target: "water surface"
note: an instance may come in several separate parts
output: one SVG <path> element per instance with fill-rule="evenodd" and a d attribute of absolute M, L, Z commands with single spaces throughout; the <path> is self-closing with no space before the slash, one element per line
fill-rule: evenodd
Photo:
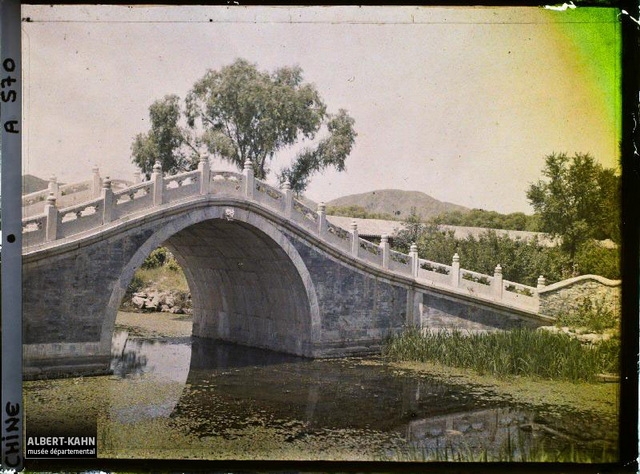
<path fill-rule="evenodd" d="M 491 456 L 506 460 L 520 460 L 544 450 L 554 454 L 579 450 L 587 459 L 602 460 L 615 456 L 616 431 L 615 420 L 586 411 L 582 412 L 555 406 L 529 406 L 506 399 L 485 387 L 441 382 L 426 376 L 396 369 L 375 358 L 359 359 L 312 360 L 269 351 L 195 338 L 132 338 L 120 331 L 114 339 L 111 385 L 116 399 L 125 390 L 155 391 L 158 396 L 145 396 L 137 404 L 110 403 L 103 422 L 113 449 L 129 439 L 122 431 L 133 433 L 141 426 L 159 430 L 164 437 L 168 431 L 183 443 L 185 452 L 204 457 L 237 458 L 240 449 L 249 457 L 259 458 L 413 460 L 450 458 L 454 454 L 469 461 Z M 166 444 L 148 441 L 149 452 L 166 450 Z"/>

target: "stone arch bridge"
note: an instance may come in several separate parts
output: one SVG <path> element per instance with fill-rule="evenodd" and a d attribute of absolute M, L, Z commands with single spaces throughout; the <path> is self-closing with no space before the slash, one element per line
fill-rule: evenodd
<path fill-rule="evenodd" d="M 24 197 L 23 205 L 31 210 L 23 222 L 23 282 L 24 368 L 26 377 L 106 373 L 109 369 L 111 342 L 118 308 L 135 271 L 154 248 L 167 245 L 183 268 L 193 297 L 193 336 L 218 339 L 309 357 L 334 357 L 377 350 L 385 337 L 409 324 L 432 328 L 455 326 L 473 330 L 547 324 L 551 319 L 539 313 L 541 289 L 503 280 L 499 265 L 494 275 L 481 275 L 461 268 L 455 255 L 451 266 L 420 259 L 414 247 L 408 256 L 391 250 L 385 237 L 379 246 L 359 238 L 357 227 L 345 230 L 327 222 L 323 204 L 313 210 L 294 198 L 290 189 L 278 190 L 254 178 L 250 164 L 241 173 L 212 171 L 204 160 L 197 170 L 164 177 L 158 164 L 149 180 L 115 187 L 108 178 L 102 180 L 95 169 L 94 178 L 64 194 L 54 183 L 49 190 Z"/>

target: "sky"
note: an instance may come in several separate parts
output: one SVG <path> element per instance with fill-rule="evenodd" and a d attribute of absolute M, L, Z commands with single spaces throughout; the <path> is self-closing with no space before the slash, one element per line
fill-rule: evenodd
<path fill-rule="evenodd" d="M 329 170 L 314 176 L 305 195 L 316 202 L 379 189 L 418 190 L 442 201 L 494 211 L 533 213 L 525 195 L 529 185 L 540 179 L 545 157 L 552 153 L 589 153 L 606 167 L 617 167 L 620 136 L 620 28 L 616 10 L 580 8 L 559 12 L 537 7 L 520 8 L 350 7 L 282 7 L 238 6 L 202 7 L 168 6 L 142 7 L 82 5 L 24 5 L 23 20 L 23 173 L 70 182 L 88 179 L 95 164 L 103 176 L 132 180 L 131 143 L 136 135 L 149 130 L 148 107 L 169 93 L 183 98 L 208 69 L 216 70 L 242 57 L 268 72 L 283 66 L 300 65 L 306 81 L 315 84 L 330 113 L 344 107 L 355 120 L 356 142 L 343 173 Z M 293 152 L 281 152 L 270 166 L 274 172 L 289 164 Z M 212 156 L 212 169 L 229 169 L 229 165 Z M 275 172 L 267 180 L 275 184 Z"/>

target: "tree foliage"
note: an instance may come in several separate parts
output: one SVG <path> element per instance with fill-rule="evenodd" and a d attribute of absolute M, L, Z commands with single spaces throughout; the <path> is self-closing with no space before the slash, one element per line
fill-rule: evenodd
<path fill-rule="evenodd" d="M 376 213 L 367 211 L 364 207 L 356 205 L 352 205 L 348 206 L 327 206 L 326 211 L 327 215 L 350 217 L 356 218 L 390 220 L 398 220 L 397 216 L 386 213 Z"/>
<path fill-rule="evenodd" d="M 230 65 L 222 68 L 218 71 L 210 70 L 196 83 L 186 98 L 186 114 L 188 127 L 200 131 L 201 142 L 209 153 L 233 164 L 241 170 L 248 159 L 252 164 L 255 176 L 264 180 L 270 171 L 269 165 L 276 153 L 303 140 L 312 142 L 321 131 L 327 132 L 314 147 L 308 146 L 295 157 L 291 166 L 281 171 L 279 177 L 281 182 L 289 178 L 292 189 L 299 192 L 305 189 L 312 174 L 331 166 L 341 171 L 355 141 L 354 120 L 342 109 L 335 115 L 327 113 L 327 108 L 314 85 L 303 81 L 302 69 L 297 66 L 280 68 L 271 73 L 259 71 L 255 65 L 243 59 L 239 59 Z"/>
<path fill-rule="evenodd" d="M 156 160 L 160 161 L 165 172 L 170 173 L 195 169 L 200 158 L 212 155 L 233 164 L 241 171 L 247 159 L 252 163 L 254 174 L 258 179 L 265 179 L 270 172 L 270 164 L 278 152 L 305 141 L 306 146 L 296 155 L 291 164 L 277 174 L 281 184 L 287 179 L 295 192 L 305 191 L 312 175 L 330 167 L 343 171 L 357 135 L 354 129 L 354 121 L 343 108 L 335 114 L 329 113 L 314 84 L 304 82 L 302 69 L 297 66 L 279 68 L 271 73 L 259 71 L 255 65 L 243 59 L 238 59 L 233 63 L 218 70 L 208 70 L 187 94 L 183 111 L 178 96 L 171 95 L 153 103 L 150 109 L 151 128 L 149 132 L 136 136 L 132 146 L 133 161 L 148 177 Z"/>
<path fill-rule="evenodd" d="M 513 239 L 506 235 L 499 235 L 493 230 L 488 230 L 476 237 L 471 235 L 463 239 L 457 239 L 452 230 L 440 230 L 433 226 L 426 226 L 416 241 L 420 257 L 435 262 L 451 265 L 453 254 L 458 253 L 463 268 L 485 274 L 492 275 L 497 264 L 501 264 L 504 279 L 536 287 L 538 276 L 544 275 L 548 283 L 556 282 L 579 274 L 596 274 L 612 279 L 620 279 L 619 252 L 617 248 L 606 248 L 591 239 L 581 247 L 575 258 L 575 262 L 571 262 L 566 251 L 558 247 L 543 246 L 537 239 Z M 407 253 L 411 240 L 406 238 L 398 240 L 393 238 L 393 249 Z"/>
<path fill-rule="evenodd" d="M 399 251 L 407 253 L 410 249 L 411 244 L 416 243 L 427 231 L 427 226 L 421 219 L 417 211 L 416 207 L 411 207 L 409 214 L 402 223 L 393 240 L 394 241 L 394 245 Z"/>
<path fill-rule="evenodd" d="M 156 101 L 149 107 L 150 125 L 150 132 L 138 134 L 135 138 L 132 147 L 132 162 L 149 178 L 155 162 L 159 161 L 164 171 L 169 174 L 195 169 L 197 165 L 197 154 L 191 153 L 187 150 L 191 145 L 187 139 L 187 133 L 180 125 L 181 112 L 179 96 L 174 95 L 168 95 L 161 99 Z"/>
<path fill-rule="evenodd" d="M 438 225 L 444 224 L 449 225 L 511 230 L 526 231 L 538 231 L 538 218 L 535 216 L 527 215 L 521 212 L 502 214 L 495 211 L 489 211 L 481 209 L 473 209 L 469 211 L 452 211 L 440 214 L 430 219 L 431 223 Z"/>
<path fill-rule="evenodd" d="M 588 154 L 576 154 L 572 157 L 562 154 L 552 154 L 546 157 L 545 166 L 542 172 L 544 179 L 532 184 L 527 192 L 527 197 L 540 218 L 541 230 L 562 238 L 562 247 L 567 252 L 572 263 L 580 246 L 590 239 L 611 239 L 619 243 L 620 233 L 618 227 L 620 202 L 619 198 L 620 180 L 611 169 L 605 169 Z"/>

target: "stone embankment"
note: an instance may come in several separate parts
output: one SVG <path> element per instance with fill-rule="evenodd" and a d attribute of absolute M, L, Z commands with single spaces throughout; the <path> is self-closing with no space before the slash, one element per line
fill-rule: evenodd
<path fill-rule="evenodd" d="M 190 293 L 178 290 L 168 291 L 162 291 L 151 288 L 147 288 L 133 293 L 124 300 L 120 309 L 127 311 L 154 312 L 165 312 L 175 314 L 192 314 L 192 303 Z"/>

